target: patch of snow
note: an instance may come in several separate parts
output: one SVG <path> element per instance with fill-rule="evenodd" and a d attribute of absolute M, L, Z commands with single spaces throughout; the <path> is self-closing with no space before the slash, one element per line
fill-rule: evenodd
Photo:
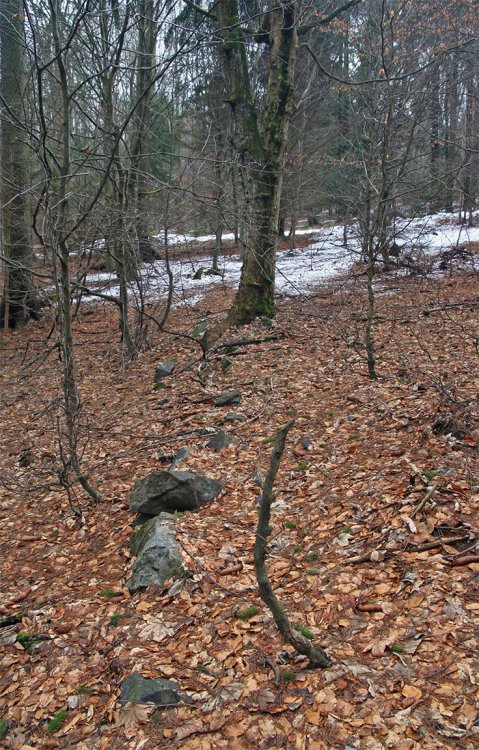
<path fill-rule="evenodd" d="M 182 233 L 168 233 L 168 245 L 199 244 L 214 241 L 216 236 L 212 234 L 196 236 Z M 297 229 L 295 233 L 298 236 L 314 234 L 318 234 L 321 230 L 317 228 L 305 228 L 301 229 Z M 226 241 L 230 241 L 234 240 L 234 233 L 229 232 L 222 234 L 222 240 Z M 159 240 L 163 245 L 164 236 L 163 234 L 154 235 L 154 239 Z"/>
<path fill-rule="evenodd" d="M 186 244 L 203 243 L 215 240 L 215 235 L 202 235 L 198 236 L 181 233 L 168 233 L 168 245 L 179 245 Z M 222 233 L 222 240 L 234 240 L 234 233 Z M 158 240 L 163 244 L 164 238 L 164 234 L 159 234 L 153 237 Z"/>
<path fill-rule="evenodd" d="M 343 247 L 343 225 L 337 225 L 326 228 L 298 230 L 297 234 L 315 234 L 315 241 L 306 248 L 278 251 L 276 262 L 276 290 L 278 294 L 299 295 L 325 281 L 347 272 L 360 255 L 361 245 L 357 230 L 353 225 L 348 227 L 348 250 Z M 415 219 L 397 221 L 395 235 L 397 243 L 404 252 L 420 252 L 434 256 L 463 242 L 479 241 L 479 227 L 460 226 L 454 215 L 442 213 Z M 206 255 L 198 258 L 172 260 L 170 264 L 174 280 L 174 304 L 196 304 L 210 288 L 220 285 L 231 287 L 238 284 L 241 272 L 241 261 L 239 256 L 224 256 L 220 262 L 221 277 L 204 273 L 199 279 L 192 278 L 200 267 L 207 269 L 211 266 L 211 257 Z M 158 260 L 151 265 L 143 266 L 140 280 L 142 296 L 148 300 L 165 297 L 168 291 L 168 277 L 164 261 Z M 119 289 L 114 274 L 102 273 L 92 273 L 87 276 L 86 282 L 92 289 L 113 296 L 119 296 Z M 170 243 L 191 242 L 205 242 L 215 238 L 211 234 L 195 238 L 188 235 L 170 235 Z M 131 285 L 132 297 L 139 296 L 139 290 Z M 223 236 L 232 239 L 233 235 Z"/>

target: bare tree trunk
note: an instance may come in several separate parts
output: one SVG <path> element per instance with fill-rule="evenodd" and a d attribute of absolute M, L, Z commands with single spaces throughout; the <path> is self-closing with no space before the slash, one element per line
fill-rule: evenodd
<path fill-rule="evenodd" d="M 222 250 L 222 241 L 223 225 L 218 218 L 216 225 L 215 234 L 215 242 L 212 261 L 212 270 L 216 273 L 220 274 L 219 265 L 219 258 L 221 254 Z"/>
<path fill-rule="evenodd" d="M 293 250 L 296 246 L 296 235 L 298 215 L 297 210 L 297 205 L 296 203 L 292 210 L 291 217 L 291 224 L 289 233 L 290 245 Z"/>
<path fill-rule="evenodd" d="M 370 236 L 368 244 L 367 290 L 368 304 L 365 334 L 365 347 L 367 355 L 368 372 L 371 378 L 376 379 L 377 375 L 375 367 L 375 358 L 373 337 L 372 333 L 375 309 L 375 299 L 373 282 L 374 278 L 375 255 L 373 242 L 373 238 Z"/>
<path fill-rule="evenodd" d="M 1 127 L 1 182 L 0 201 L 2 208 L 3 241 L 1 253 L 4 259 L 5 269 L 1 317 L 5 327 L 15 328 L 26 323 L 29 317 L 29 308 L 33 304 L 31 267 L 32 251 L 29 228 L 27 222 L 27 159 L 21 124 L 25 78 L 25 46 L 23 22 L 23 0 L 0 0 L 0 37 L 1 55 L 0 102 L 3 112 Z"/>
<path fill-rule="evenodd" d="M 237 172 L 236 164 L 233 164 L 233 168 L 231 170 L 231 179 L 233 218 L 233 226 L 234 240 L 235 244 L 238 244 L 240 240 L 240 232 L 239 209 L 238 186 L 238 180 L 239 178 Z"/>
<path fill-rule="evenodd" d="M 445 119 L 446 123 L 445 146 L 445 211 L 453 212 L 454 205 L 454 190 L 456 179 L 457 164 L 456 163 L 456 142 L 458 126 L 459 96 L 458 65 L 457 56 L 451 52 L 451 72 L 445 95 Z"/>
<path fill-rule="evenodd" d="M 71 308 L 71 291 L 67 219 L 68 215 L 68 197 L 67 184 L 71 167 L 70 148 L 71 136 L 70 113 L 70 101 L 67 73 L 62 45 L 59 34 L 59 21 L 57 0 L 51 0 L 52 29 L 61 94 L 62 128 L 61 133 L 61 155 L 58 160 L 59 170 L 58 182 L 59 186 L 55 196 L 58 207 L 53 229 L 60 270 L 59 289 L 60 293 L 59 310 L 60 343 L 63 363 L 63 389 L 66 429 L 66 441 L 68 449 L 66 470 L 72 469 L 74 478 L 93 499 L 100 500 L 101 496 L 90 484 L 87 478 L 82 472 L 78 453 L 77 440 L 81 407 L 76 380 Z M 69 491 L 69 482 L 66 476 L 65 486 Z"/>
<path fill-rule="evenodd" d="M 440 130 L 441 110 L 440 91 L 441 69 L 434 67 L 432 71 L 434 78 L 431 84 L 432 88 L 430 118 L 431 116 L 430 137 L 431 146 L 430 157 L 431 187 L 431 207 L 432 211 L 441 209 L 442 193 L 442 187 L 440 177 L 440 159 L 441 151 Z"/>
<path fill-rule="evenodd" d="M 215 158 L 215 173 L 216 189 L 215 212 L 215 242 L 212 263 L 212 270 L 216 273 L 220 273 L 219 268 L 219 260 L 222 250 L 222 237 L 224 226 L 223 211 L 225 190 L 223 184 L 223 174 L 222 163 L 224 159 L 224 155 L 223 140 L 219 132 L 217 140 Z"/>
<path fill-rule="evenodd" d="M 128 316 L 129 306 L 128 283 L 131 267 L 128 256 L 125 234 L 124 217 L 126 212 L 127 188 L 127 175 L 118 154 L 119 145 L 118 129 L 115 123 L 113 94 L 115 77 L 123 48 L 125 33 L 129 19 L 129 13 L 127 9 L 118 40 L 118 44 L 115 54 L 115 64 L 112 68 L 107 65 L 109 46 L 108 8 L 102 4 L 102 12 L 100 18 L 101 42 L 105 69 L 101 90 L 102 96 L 103 126 L 105 135 L 104 146 L 105 159 L 112 157 L 112 171 L 105 184 L 105 195 L 107 199 L 107 215 L 105 219 L 107 226 L 107 244 L 113 247 L 112 258 L 119 283 L 119 323 L 123 346 L 129 359 L 135 355 L 135 345 L 130 329 Z"/>
<path fill-rule="evenodd" d="M 137 96 L 142 96 L 136 114 L 135 122 L 137 127 L 135 139 L 132 150 L 132 188 L 136 213 L 136 225 L 138 244 L 138 254 L 139 260 L 148 261 L 154 260 L 156 256 L 151 237 L 148 204 L 150 165 L 150 134 L 152 119 L 151 105 L 152 93 L 152 84 L 155 74 L 155 69 L 157 25 L 155 18 L 154 0 L 139 0 L 138 6 L 139 18 L 139 34 L 136 85 Z"/>
<path fill-rule="evenodd" d="M 466 147 L 467 151 L 465 159 L 464 170 L 463 207 L 463 222 L 468 222 L 469 226 L 472 226 L 473 220 L 473 213 L 476 197 L 476 190 L 477 180 L 476 176 L 477 168 L 477 152 L 475 148 L 475 144 L 477 140 L 478 122 L 477 90 L 476 77 L 476 65 L 474 61 L 469 61 L 468 66 L 468 74 L 466 88 Z"/>

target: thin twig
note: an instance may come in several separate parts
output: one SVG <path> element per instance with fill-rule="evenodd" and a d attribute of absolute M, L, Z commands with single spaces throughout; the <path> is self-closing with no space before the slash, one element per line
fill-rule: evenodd
<path fill-rule="evenodd" d="M 218 581 L 203 564 L 199 562 L 197 558 L 188 550 L 179 539 L 178 542 L 183 551 L 192 559 L 195 564 L 216 586 L 230 595 L 241 596 L 247 593 L 253 593 L 254 589 L 251 587 L 245 587 L 242 589 L 238 589 L 236 590 L 227 588 Z"/>
<path fill-rule="evenodd" d="M 470 538 L 469 534 L 455 537 L 442 537 L 434 541 L 424 543 L 417 545 L 413 545 L 399 546 L 393 549 L 382 550 L 378 549 L 371 552 L 355 556 L 347 559 L 347 563 L 354 564 L 365 562 L 382 562 L 392 555 L 401 552 L 405 553 L 420 552 L 458 543 Z"/>
<path fill-rule="evenodd" d="M 403 458 L 405 462 L 413 471 L 419 478 L 424 485 L 427 486 L 429 485 L 427 477 L 423 474 L 415 464 L 406 457 Z"/>
<path fill-rule="evenodd" d="M 207 357 L 208 359 L 211 354 L 222 349 L 233 348 L 244 346 L 254 345 L 283 339 L 285 338 L 285 334 L 281 332 L 277 334 L 272 335 L 261 338 L 242 339 L 234 341 L 229 341 L 218 345 L 208 350 Z"/>
<path fill-rule="evenodd" d="M 424 497 L 416 508 L 412 512 L 410 515 L 411 519 L 415 517 L 419 512 L 423 510 L 426 504 L 430 499 L 437 488 L 437 483 L 429 487 Z"/>

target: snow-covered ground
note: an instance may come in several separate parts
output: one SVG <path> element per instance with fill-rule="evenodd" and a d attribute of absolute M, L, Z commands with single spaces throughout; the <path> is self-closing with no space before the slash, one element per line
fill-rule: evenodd
<path fill-rule="evenodd" d="M 194 244 L 200 244 L 213 241 L 215 240 L 215 235 L 205 235 L 197 236 L 179 233 L 168 233 L 168 241 L 169 245 Z M 296 236 L 317 234 L 318 230 L 317 228 L 302 228 L 295 231 Z M 221 238 L 225 241 L 230 241 L 234 240 L 234 233 L 223 233 Z M 157 234 L 155 238 L 161 242 L 163 241 L 163 236 Z"/>
<path fill-rule="evenodd" d="M 299 295 L 324 282 L 348 271 L 359 256 L 360 243 L 355 226 L 348 227 L 348 250 L 343 247 L 343 225 L 338 225 L 318 230 L 302 230 L 301 234 L 312 234 L 312 244 L 304 248 L 278 252 L 276 266 L 276 289 L 278 294 Z M 419 219 L 398 221 L 396 229 L 396 243 L 404 252 L 434 255 L 464 242 L 479 241 L 479 227 L 458 226 L 456 215 L 441 213 Z M 240 281 L 241 262 L 238 256 L 224 256 L 220 265 L 222 277 L 203 273 L 201 278 L 193 279 L 198 268 L 209 269 L 212 257 L 206 255 L 192 259 L 171 260 L 171 264 L 174 280 L 174 304 L 196 304 L 210 288 L 217 285 L 234 286 Z M 159 260 L 143 267 L 141 280 L 143 296 L 147 299 L 166 297 L 168 289 L 168 278 L 164 261 Z M 86 278 L 86 285 L 92 289 L 113 296 L 119 294 L 115 274 L 93 273 Z M 171 241 L 200 243 L 215 239 L 210 236 L 193 238 L 186 235 L 171 235 Z M 132 287 L 132 294 L 137 295 L 139 289 Z M 225 235 L 228 240 L 232 235 Z"/>

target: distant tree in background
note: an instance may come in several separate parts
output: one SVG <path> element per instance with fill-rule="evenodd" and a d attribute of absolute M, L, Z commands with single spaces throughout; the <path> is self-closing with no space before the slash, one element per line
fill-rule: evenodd
<path fill-rule="evenodd" d="M 23 4 L 22 0 L 1 0 L 0 5 L 0 45 L 1 65 L 0 78 L 1 144 L 0 191 L 2 230 L 0 250 L 4 263 L 1 315 L 4 326 L 14 328 L 26 323 L 35 304 L 33 297 L 31 269 L 32 259 L 32 249 L 28 213 L 28 190 L 29 186 L 27 135 L 25 131 L 26 69 L 26 55 Z"/>

